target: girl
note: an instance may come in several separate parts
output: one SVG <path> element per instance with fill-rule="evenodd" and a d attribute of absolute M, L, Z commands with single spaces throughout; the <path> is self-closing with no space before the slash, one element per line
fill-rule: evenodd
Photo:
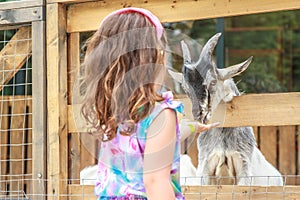
<path fill-rule="evenodd" d="M 166 70 L 165 63 L 166 38 L 162 26 L 157 17 L 147 10 L 139 8 L 125 8 L 111 13 L 102 21 L 98 30 L 87 43 L 87 52 L 83 66 L 85 67 L 85 76 L 84 83 L 86 90 L 82 109 L 82 113 L 86 120 L 90 123 L 102 140 L 98 166 L 97 183 L 95 187 L 95 192 L 99 199 L 137 199 L 160 200 L 184 199 L 179 182 L 180 136 L 178 121 L 178 114 L 184 112 L 182 103 L 173 101 L 172 92 L 159 93 Z M 191 133 L 197 133 L 207 130 L 215 125 L 206 125 L 192 122 L 187 125 L 182 125 L 182 141 Z"/>

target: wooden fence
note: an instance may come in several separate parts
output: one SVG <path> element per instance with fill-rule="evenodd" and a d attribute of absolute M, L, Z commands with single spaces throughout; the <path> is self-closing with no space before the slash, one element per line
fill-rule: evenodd
<path fill-rule="evenodd" d="M 46 102 L 45 104 L 46 96 L 45 34 L 45 14 L 42 0 L 35 1 L 25 1 L 0 3 L 0 45 L 1 43 L 0 56 L 0 123 L 1 127 L 0 132 L 1 136 L 0 141 L 0 199 L 44 199 L 45 185 L 41 178 L 46 178 Z M 12 33 L 12 37 L 8 36 Z"/>
<path fill-rule="evenodd" d="M 126 1 L 121 0 L 111 1 L 59 0 L 31 0 L 27 1 L 0 3 L 0 30 L 18 27 L 23 24 L 30 25 L 32 33 L 32 100 L 21 106 L 15 106 L 11 103 L 3 104 L 1 128 L 1 142 L 0 150 L 7 153 L 1 153 L 1 192 L 7 192 L 0 197 L 7 197 L 14 198 L 6 193 L 13 192 L 11 183 L 6 180 L 19 170 L 31 174 L 30 189 L 24 189 L 31 194 L 30 199 L 94 199 L 93 187 L 79 186 L 75 179 L 79 178 L 79 171 L 86 166 L 95 164 L 99 145 L 97 141 L 90 144 L 92 150 L 86 150 L 82 137 L 89 137 L 83 127 L 74 125 L 77 117 L 72 114 L 79 107 L 72 100 L 72 89 L 80 64 L 80 32 L 96 30 L 102 18 L 115 9 L 130 6 L 142 7 L 150 10 L 164 22 L 223 17 L 266 12 L 300 9 L 300 0 L 288 0 L 280 2 L 273 0 L 232 1 L 224 0 L 213 1 L 209 0 L 202 0 L 172 1 L 166 0 L 138 1 L 134 0 Z M 276 166 L 284 174 L 295 175 L 299 173 L 299 145 L 300 103 L 300 93 L 281 93 L 279 94 L 254 94 L 237 97 L 230 103 L 226 105 L 226 115 L 223 127 L 250 126 L 255 126 L 257 140 L 260 148 L 270 162 Z M 248 199 L 297 199 L 300 195 L 299 186 L 269 187 L 240 187 L 234 186 L 218 186 L 182 187 L 188 199 L 225 199 L 229 198 Z M 20 143 L 18 135 L 20 126 L 27 130 L 25 137 L 24 153 L 22 158 L 16 157 L 8 162 L 7 155 L 18 155 L 19 146 L 14 144 Z M 11 111 L 18 113 L 13 109 L 25 109 L 33 115 L 26 117 L 23 121 L 15 116 L 17 122 L 8 125 L 5 121 Z M 195 142 L 186 150 L 196 163 L 196 158 Z M 288 179 L 288 184 L 299 184 L 298 179 Z M 24 177 L 19 177 L 17 185 L 22 181 Z M 8 83 L 3 79 L 2 86 Z M 9 134 L 17 137 L 5 137 Z M 32 125 L 30 131 L 30 120 Z"/>
<path fill-rule="evenodd" d="M 200 1 L 189 0 L 183 1 L 154 0 L 150 1 L 97 1 L 93 2 L 68 0 L 47 0 L 47 28 L 47 66 L 52 69 L 47 73 L 51 80 L 48 85 L 48 119 L 51 123 L 47 131 L 52 142 L 48 150 L 50 152 L 48 160 L 48 177 L 54 179 L 79 178 L 79 171 L 88 165 L 92 165 L 96 163 L 98 143 L 90 144 L 92 150 L 85 149 L 85 145 L 80 144 L 80 137 L 84 135 L 86 131 L 85 127 L 75 122 L 77 118 L 74 114 L 80 105 L 76 105 L 72 101 L 72 86 L 80 67 L 80 33 L 97 29 L 101 19 L 113 10 L 128 6 L 142 7 L 150 10 L 160 18 L 162 22 L 169 22 L 230 16 L 285 10 L 300 9 L 299 1 L 291 0 L 280 3 L 274 0 L 260 1 L 227 1 L 223 0 L 213 2 L 208 0 Z M 299 112 L 300 93 L 277 94 L 246 95 L 236 98 L 227 106 L 225 126 L 258 126 L 256 133 L 260 145 L 267 158 L 273 161 L 283 173 L 297 174 L 298 159 L 298 127 L 300 123 Z M 245 198 L 264 198 L 272 194 L 272 199 L 299 197 L 298 187 L 258 188 L 241 188 L 236 186 L 234 191 L 231 187 L 225 187 L 216 191 L 216 186 L 198 187 L 189 187 L 185 189 L 188 199 L 203 199 L 214 199 L 218 198 L 225 199 L 233 193 Z M 66 182 L 61 182 L 48 186 L 48 191 L 56 191 L 52 194 L 69 194 L 69 199 L 93 199 L 93 187 L 79 186 L 77 181 L 72 181 L 66 188 Z M 195 143 L 187 151 L 196 160 Z M 293 195 L 284 193 L 283 190 L 294 191 Z M 255 191 L 259 192 L 258 196 L 252 195 Z M 260 192 L 269 190 L 275 193 Z M 274 154 L 274 145 L 276 145 L 276 151 Z M 296 180 L 289 183 L 295 184 Z M 67 151 L 65 146 L 69 146 Z M 268 133 L 270 129 L 270 137 Z"/>
<path fill-rule="evenodd" d="M 0 196 L 6 196 L 17 195 L 15 194 L 10 194 L 11 191 L 19 192 L 23 191 L 27 194 L 31 192 L 30 182 L 27 180 L 32 179 L 32 102 L 31 97 L 19 96 L 14 96 L 13 99 L 9 96 L 5 96 L 1 102 L 1 127 L 0 150 L 0 154 L 1 158 L 0 163 L 0 174 L 1 179 L 0 184 L 1 191 Z"/>

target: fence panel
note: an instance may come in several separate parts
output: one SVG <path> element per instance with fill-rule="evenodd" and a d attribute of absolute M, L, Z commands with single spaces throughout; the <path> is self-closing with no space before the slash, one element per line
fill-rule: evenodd
<path fill-rule="evenodd" d="M 260 138 L 259 147 L 263 154 L 270 163 L 277 168 L 278 167 L 277 162 L 277 148 L 278 150 L 277 143 L 277 127 L 273 127 L 260 127 Z"/>
<path fill-rule="evenodd" d="M 0 3 L 0 107 L 0 124 L 1 128 L 0 133 L 0 199 L 45 199 L 45 184 L 39 180 L 35 181 L 37 178 L 47 174 L 45 169 L 46 163 L 45 151 L 46 143 L 46 127 L 45 96 L 43 92 L 45 89 L 45 49 L 44 45 L 45 41 L 42 35 L 44 35 L 44 11 L 43 7 L 44 3 L 42 0 L 32 0 L 28 1 L 24 1 L 6 2 Z"/>

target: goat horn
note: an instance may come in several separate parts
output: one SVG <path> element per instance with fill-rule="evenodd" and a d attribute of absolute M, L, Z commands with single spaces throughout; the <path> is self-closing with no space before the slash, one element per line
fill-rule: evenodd
<path fill-rule="evenodd" d="M 217 69 L 218 76 L 220 80 L 226 80 L 235 76 L 241 73 L 247 69 L 253 58 L 253 56 L 251 56 L 245 61 L 241 63 L 225 68 L 221 69 Z"/>
<path fill-rule="evenodd" d="M 222 33 L 217 33 L 209 39 L 207 43 L 206 43 L 202 49 L 200 56 L 197 62 L 189 65 L 185 64 L 185 66 L 191 69 L 195 69 L 200 63 L 203 59 L 208 60 L 212 60 L 212 54 L 217 43 L 219 38 L 220 38 L 221 34 Z"/>
<path fill-rule="evenodd" d="M 206 57 L 206 56 L 210 59 L 212 58 L 212 54 L 219 39 L 221 35 L 221 33 L 218 33 L 216 34 L 210 38 L 203 48 L 201 53 L 200 56 L 199 61 L 202 57 Z"/>

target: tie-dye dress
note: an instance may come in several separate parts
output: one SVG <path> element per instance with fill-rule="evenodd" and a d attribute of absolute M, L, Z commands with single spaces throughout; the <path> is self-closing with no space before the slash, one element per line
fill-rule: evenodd
<path fill-rule="evenodd" d="M 161 111 L 168 108 L 176 111 L 177 115 L 176 143 L 174 155 L 170 173 L 170 180 L 176 196 L 176 200 L 183 200 L 185 199 L 181 191 L 179 179 L 180 155 L 180 136 L 178 122 L 178 117 L 183 111 L 183 104 L 179 102 L 173 101 L 173 96 L 171 92 L 163 92 L 164 101 L 157 103 L 154 109 L 149 116 L 139 122 L 136 126 L 135 133 L 130 136 L 124 136 L 118 133 L 117 133 L 115 138 L 107 142 L 102 142 L 99 158 L 96 184 L 95 189 L 95 193 L 98 199 L 116 199 L 121 200 L 142 199 L 147 199 L 146 196 L 143 180 L 143 157 L 146 141 L 146 134 L 149 127 L 152 122 L 158 115 Z"/>

